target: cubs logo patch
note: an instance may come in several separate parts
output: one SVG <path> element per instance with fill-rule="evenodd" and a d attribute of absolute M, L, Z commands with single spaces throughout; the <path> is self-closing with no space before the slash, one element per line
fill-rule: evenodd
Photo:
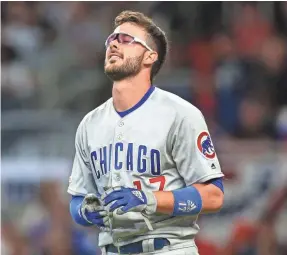
<path fill-rule="evenodd" d="M 211 140 L 210 136 L 208 132 L 205 131 L 200 133 L 197 139 L 197 146 L 199 150 L 206 158 L 210 159 L 214 159 L 216 154 L 215 155 L 215 150 Z"/>

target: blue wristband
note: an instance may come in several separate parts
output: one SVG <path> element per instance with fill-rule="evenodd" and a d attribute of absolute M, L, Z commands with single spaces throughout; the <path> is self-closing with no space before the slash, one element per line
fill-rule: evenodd
<path fill-rule="evenodd" d="M 198 215 L 200 212 L 202 208 L 202 199 L 200 194 L 197 189 L 192 186 L 189 186 L 184 188 L 172 191 L 174 196 L 174 205 L 173 216 Z"/>
<path fill-rule="evenodd" d="M 72 198 L 70 202 L 70 213 L 73 219 L 76 223 L 81 225 L 84 226 L 91 226 L 92 224 L 86 221 L 82 216 L 80 208 L 81 208 L 81 205 L 84 199 L 84 197 L 80 196 L 72 196 Z"/>

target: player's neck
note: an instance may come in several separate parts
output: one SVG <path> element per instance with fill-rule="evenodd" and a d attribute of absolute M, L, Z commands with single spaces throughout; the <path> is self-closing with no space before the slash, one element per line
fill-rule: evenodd
<path fill-rule="evenodd" d="M 140 77 L 134 77 L 128 79 L 116 82 L 114 82 L 112 91 L 113 101 L 114 106 L 116 110 L 120 112 L 125 111 L 131 108 L 138 103 L 148 90 L 150 88 L 151 84 L 149 80 L 140 79 Z"/>

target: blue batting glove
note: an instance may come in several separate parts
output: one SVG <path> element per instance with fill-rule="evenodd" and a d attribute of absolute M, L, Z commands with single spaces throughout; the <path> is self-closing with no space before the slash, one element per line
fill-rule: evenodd
<path fill-rule="evenodd" d="M 142 212 L 146 214 L 152 214 L 156 212 L 157 202 L 155 197 L 153 193 L 146 191 L 142 191 L 132 188 L 118 187 L 120 188 L 114 188 L 107 191 L 105 196 L 102 198 L 104 206 L 110 206 L 108 211 L 112 212 L 117 209 L 116 213 L 120 215 L 129 212 Z"/>

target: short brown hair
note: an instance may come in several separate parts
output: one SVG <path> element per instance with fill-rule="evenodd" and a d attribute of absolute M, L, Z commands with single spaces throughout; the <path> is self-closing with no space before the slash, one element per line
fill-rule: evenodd
<path fill-rule="evenodd" d="M 124 23 L 128 22 L 135 23 L 135 24 L 144 28 L 150 37 L 149 40 L 152 46 L 151 48 L 158 52 L 158 60 L 153 64 L 151 72 L 151 81 L 152 81 L 161 68 L 163 64 L 165 61 L 168 49 L 168 42 L 165 33 L 148 17 L 143 14 L 143 13 L 131 11 L 122 11 L 115 19 L 115 24 L 114 22 L 115 27 L 117 27 Z"/>

